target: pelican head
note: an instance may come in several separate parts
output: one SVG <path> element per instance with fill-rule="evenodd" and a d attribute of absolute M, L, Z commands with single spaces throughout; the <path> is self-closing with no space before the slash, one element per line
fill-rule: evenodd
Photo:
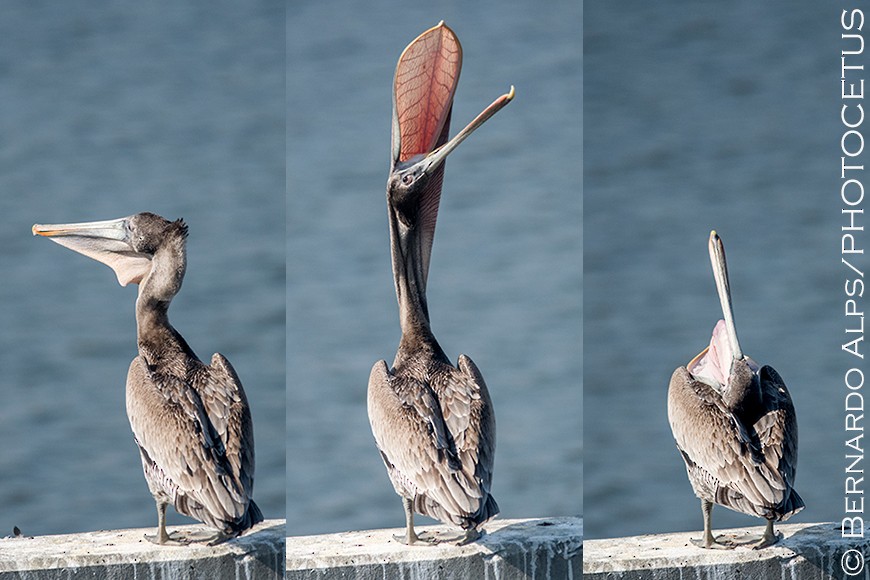
<path fill-rule="evenodd" d="M 113 220 L 60 224 L 37 224 L 32 227 L 33 234 L 47 237 L 59 244 L 107 265 L 113 269 L 120 284 L 124 286 L 130 283 L 139 284 L 151 274 L 155 256 L 162 251 L 170 250 L 177 259 L 172 261 L 179 287 L 184 273 L 185 259 L 184 245 L 187 234 L 187 228 L 182 219 L 172 222 L 152 213 L 140 213 L 130 216 Z"/>
<path fill-rule="evenodd" d="M 400 56 L 394 77 L 391 170 L 388 182 L 388 203 L 397 210 L 402 221 L 408 225 L 418 217 L 416 209 L 424 205 L 430 214 L 437 213 L 445 158 L 475 130 L 513 99 L 514 88 L 498 98 L 452 139 L 447 140 L 452 106 L 462 64 L 462 48 L 454 32 L 442 22 L 413 40 Z"/>
<path fill-rule="evenodd" d="M 446 157 L 475 130 L 513 99 L 514 89 L 498 98 L 452 139 L 448 140 L 451 112 L 462 63 L 462 49 L 456 34 L 442 22 L 424 32 L 408 45 L 399 58 L 394 79 L 391 150 L 391 169 L 387 186 L 387 197 L 393 256 L 393 268 L 400 305 L 407 297 L 402 288 L 410 276 L 414 300 L 420 304 L 424 318 L 428 318 L 425 295 L 431 250 L 438 213 Z"/>
<path fill-rule="evenodd" d="M 710 234 L 708 246 L 716 286 L 724 317 L 718 321 L 713 331 L 710 345 L 689 362 L 687 369 L 696 379 L 711 386 L 721 393 L 728 390 L 735 384 L 750 381 L 757 376 L 759 365 L 749 357 L 744 355 L 738 340 L 733 314 L 730 286 L 723 242 L 714 229 Z"/>

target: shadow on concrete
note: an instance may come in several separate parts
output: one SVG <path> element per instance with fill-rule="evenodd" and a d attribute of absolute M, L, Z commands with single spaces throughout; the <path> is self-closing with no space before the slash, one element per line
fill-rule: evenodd
<path fill-rule="evenodd" d="M 870 580 L 870 563 L 866 564 L 861 572 L 857 570 L 861 563 L 870 553 L 870 541 L 867 537 L 861 538 L 842 538 L 840 524 L 823 523 L 803 528 L 781 542 L 782 546 L 791 550 L 818 570 L 813 577 L 836 580 L 852 580 L 861 579 Z M 844 555 L 849 553 L 844 560 Z"/>
<path fill-rule="evenodd" d="M 483 556 L 486 562 L 499 577 L 518 578 L 582 578 L 582 520 L 578 518 L 542 518 L 526 520 L 499 528 L 490 534 L 486 534 L 476 543 L 491 554 Z M 492 561 L 497 557 L 498 561 Z"/>

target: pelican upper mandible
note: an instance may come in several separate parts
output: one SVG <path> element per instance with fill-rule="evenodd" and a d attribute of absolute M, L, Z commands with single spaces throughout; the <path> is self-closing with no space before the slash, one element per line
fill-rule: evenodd
<path fill-rule="evenodd" d="M 368 388 L 368 412 L 373 434 L 397 495 L 401 496 L 406 515 L 406 535 L 398 540 L 411 544 L 421 538 L 414 532 L 413 517 L 414 511 L 465 529 L 463 543 L 472 541 L 481 535 L 477 528 L 500 511 L 490 492 L 495 448 L 495 420 L 489 393 L 480 372 L 468 356 L 460 355 L 454 368 L 431 331 L 426 295 L 430 255 L 438 211 L 446 156 L 465 138 L 512 99 L 514 90 L 500 97 L 451 140 L 447 141 L 452 104 L 461 67 L 462 51 L 456 35 L 442 22 L 417 37 L 402 53 L 395 71 L 392 130 L 392 163 L 387 189 L 387 200 L 393 271 L 400 316 L 402 338 L 391 369 L 382 359 L 372 368 Z"/>
<path fill-rule="evenodd" d="M 714 230 L 709 237 L 709 252 L 724 317 L 714 328 L 710 345 L 685 366 L 677 368 L 670 381 L 668 396 L 668 417 L 677 446 L 685 462 L 690 482 L 697 497 L 701 499 L 704 522 L 704 538 L 694 544 L 707 548 L 731 548 L 737 544 L 713 538 L 711 527 L 711 512 L 713 503 L 768 520 L 765 532 L 753 547 L 760 548 L 776 543 L 780 537 L 774 533 L 773 522 L 785 520 L 805 506 L 794 487 L 798 441 L 796 416 L 788 389 L 779 374 L 771 366 L 761 366 L 743 354 L 736 333 L 723 243 Z"/>
<path fill-rule="evenodd" d="M 170 221 L 151 213 L 141 213 L 111 221 L 33 226 L 32 231 L 113 268 L 122 287 L 132 282 L 139 285 L 136 309 L 138 356 L 130 364 L 126 387 L 126 410 L 141 457 L 145 478 L 158 507 L 158 535 L 148 539 L 160 544 L 188 543 L 187 537 L 170 538 L 165 529 L 165 508 L 170 503 L 181 513 L 194 518 L 219 531 L 213 543 L 238 535 L 264 519 L 252 497 L 254 472 L 254 443 L 251 416 L 244 389 L 228 359 L 216 353 L 208 366 L 199 360 L 183 338 L 169 323 L 167 312 L 171 301 L 180 289 L 185 272 L 187 227 L 182 220 Z"/>

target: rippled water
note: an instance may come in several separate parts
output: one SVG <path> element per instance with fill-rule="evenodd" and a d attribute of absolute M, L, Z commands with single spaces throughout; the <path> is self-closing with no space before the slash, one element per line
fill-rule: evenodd
<path fill-rule="evenodd" d="M 145 210 L 186 219 L 190 228 L 188 274 L 169 316 L 202 359 L 219 350 L 232 361 L 247 390 L 253 412 L 257 445 L 256 498 L 267 517 L 283 517 L 285 461 L 284 428 L 285 331 L 284 6 L 282 2 L 188 4 L 172 2 L 46 3 L 16 1 L 4 3 L 0 35 L 0 303 L 0 536 L 19 526 L 27 535 L 156 525 L 156 516 L 124 410 L 124 384 L 128 365 L 135 355 L 134 288 L 120 288 L 111 270 L 29 233 L 32 223 L 116 218 Z"/>
<path fill-rule="evenodd" d="M 808 507 L 794 521 L 830 521 L 842 516 L 842 375 L 850 362 L 841 354 L 843 277 L 838 256 L 839 212 L 839 8 L 814 2 L 770 4 L 740 0 L 736 3 L 688 6 L 682 3 L 588 3 L 585 15 L 585 198 L 584 202 L 585 278 L 585 531 L 590 538 L 660 531 L 701 529 L 701 514 L 667 424 L 666 399 L 669 375 L 705 347 L 720 312 L 706 250 L 708 232 L 715 227 L 721 235 L 728 251 L 736 320 L 744 350 L 762 364 L 774 365 L 789 385 L 800 424 L 800 459 L 796 484 Z M 754 525 L 758 521 L 721 508 L 714 510 L 713 526 Z"/>
<path fill-rule="evenodd" d="M 401 50 L 420 33 L 444 19 L 464 44 L 464 65 L 453 112 L 454 133 L 500 94 L 515 84 L 517 98 L 463 144 L 448 161 L 429 280 L 429 304 L 434 332 L 450 358 L 466 352 L 481 369 L 491 392 L 499 427 L 493 490 L 505 517 L 579 514 L 582 510 L 581 251 L 581 4 L 561 1 L 544 7 L 480 3 L 416 4 L 381 1 L 360 7 L 336 0 L 296 4 L 288 17 L 288 320 L 288 531 L 297 534 L 404 525 L 403 513 L 374 444 L 366 413 L 366 387 L 372 364 L 379 359 L 393 360 L 400 335 L 391 270 L 384 194 L 389 164 L 392 74 Z"/>

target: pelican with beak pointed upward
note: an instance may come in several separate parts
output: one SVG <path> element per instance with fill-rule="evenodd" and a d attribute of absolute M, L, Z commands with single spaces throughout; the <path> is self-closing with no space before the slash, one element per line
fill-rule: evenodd
<path fill-rule="evenodd" d="M 170 325 L 167 313 L 171 300 L 179 292 L 185 272 L 187 227 L 182 220 L 170 221 L 149 212 L 115 220 L 72 224 L 34 225 L 31 231 L 113 268 L 122 287 L 132 282 L 139 285 L 136 309 L 138 355 L 129 367 L 126 388 L 126 408 L 136 444 L 139 448 L 146 480 L 158 508 L 158 530 L 155 537 L 145 536 L 158 544 L 186 544 L 190 539 L 167 535 L 164 514 L 169 503 L 179 512 L 198 520 L 219 531 L 212 544 L 238 535 L 264 519 L 252 497 L 254 470 L 254 443 L 251 417 L 244 389 L 228 359 L 215 353 L 209 366 L 200 361 L 181 335 Z"/>
<path fill-rule="evenodd" d="M 798 441 L 797 422 L 791 398 L 783 379 L 771 366 L 760 366 L 742 352 L 734 322 L 724 245 L 714 230 L 709 237 L 709 251 L 716 285 L 724 316 L 715 326 L 710 345 L 685 366 L 677 368 L 670 381 L 668 397 L 668 417 L 677 446 L 685 462 L 689 479 L 695 494 L 701 499 L 704 522 L 704 538 L 692 542 L 703 548 L 734 548 L 735 541 L 713 537 L 711 529 L 711 511 L 714 503 L 742 513 L 767 519 L 767 525 L 760 539 L 752 538 L 756 550 L 776 543 L 780 536 L 774 533 L 773 522 L 786 520 L 805 506 L 794 487 Z"/>
<path fill-rule="evenodd" d="M 368 388 L 368 412 L 373 434 L 395 491 L 402 499 L 406 517 L 406 534 L 395 539 L 411 545 L 420 539 L 434 544 L 435 539 L 416 535 L 413 520 L 414 511 L 465 529 L 461 543 L 473 542 L 480 534 L 478 528 L 500 511 L 490 492 L 495 448 L 495 420 L 489 393 L 480 372 L 468 356 L 460 355 L 454 367 L 431 332 L 426 294 L 429 262 L 441 192 L 445 159 L 464 139 L 513 98 L 514 90 L 498 98 L 454 138 L 447 141 L 453 99 L 461 67 L 462 51 L 456 35 L 443 22 L 421 34 L 402 53 L 395 72 L 392 131 L 392 163 L 387 189 L 387 199 L 393 270 L 400 315 L 401 341 L 391 369 L 382 359 L 372 368 Z"/>

